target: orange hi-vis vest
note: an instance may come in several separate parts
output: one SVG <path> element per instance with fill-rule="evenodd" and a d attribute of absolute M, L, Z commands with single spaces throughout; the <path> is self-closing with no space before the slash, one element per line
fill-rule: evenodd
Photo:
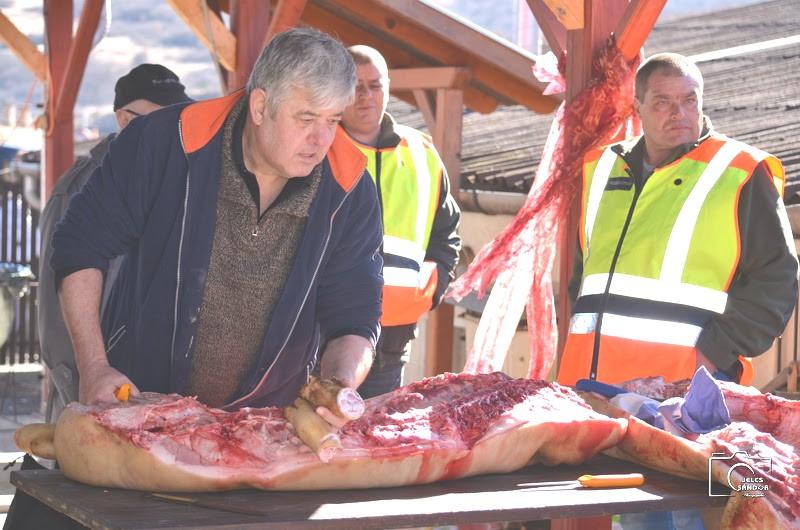
<path fill-rule="evenodd" d="M 661 375 L 668 381 L 691 378 L 696 368 L 696 344 L 703 327 L 713 315 L 725 312 L 728 290 L 738 266 L 740 251 L 738 208 L 739 194 L 758 164 L 763 161 L 781 195 L 785 174 L 778 158 L 724 136 L 715 133 L 679 159 L 654 171 L 638 191 L 624 159 L 609 147 L 588 153 L 584 161 L 580 240 L 583 256 L 583 276 L 558 374 L 558 382 L 573 386 L 578 379 L 589 378 L 612 384 L 631 379 Z M 753 374 L 749 359 L 739 356 L 743 366 L 742 384 L 749 384 Z M 626 222 L 628 227 L 609 283 L 613 257 Z M 595 330 L 602 314 L 598 355 L 594 357 Z"/>
<path fill-rule="evenodd" d="M 393 123 L 394 130 L 402 140 L 395 147 L 377 148 L 361 144 L 351 138 L 354 143 L 367 157 L 367 169 L 376 183 L 381 204 L 384 229 L 383 252 L 384 263 L 383 274 L 384 278 L 382 326 L 392 326 L 416 323 L 432 306 L 438 280 L 438 271 L 435 262 L 424 260 L 439 200 L 444 166 L 429 137 L 412 128 Z"/>

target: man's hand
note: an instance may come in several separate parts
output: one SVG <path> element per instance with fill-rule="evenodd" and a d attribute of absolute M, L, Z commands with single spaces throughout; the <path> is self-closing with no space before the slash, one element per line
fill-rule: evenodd
<path fill-rule="evenodd" d="M 80 403 L 89 404 L 104 402 L 116 402 L 117 399 L 114 392 L 125 383 L 131 385 L 131 394 L 137 394 L 138 390 L 127 377 L 106 363 L 97 363 L 82 370 L 80 376 L 79 397 Z"/>
<path fill-rule="evenodd" d="M 695 348 L 696 356 L 696 362 L 695 371 L 701 366 L 705 366 L 711 375 L 717 373 L 717 368 L 699 349 Z"/>
<path fill-rule="evenodd" d="M 356 335 L 344 335 L 328 342 L 321 358 L 320 371 L 320 378 L 324 380 L 336 378 L 345 386 L 357 389 L 366 377 L 372 364 L 374 350 L 371 342 L 366 338 Z"/>

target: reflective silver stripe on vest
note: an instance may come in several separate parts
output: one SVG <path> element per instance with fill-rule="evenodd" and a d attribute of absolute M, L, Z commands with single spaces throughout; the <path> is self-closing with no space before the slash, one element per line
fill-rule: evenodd
<path fill-rule="evenodd" d="M 727 293 L 706 287 L 682 283 L 670 283 L 659 280 L 619 273 L 614 273 L 609 291 L 610 294 L 648 300 L 686 305 L 708 310 L 719 314 L 723 313 L 727 302 Z M 596 295 L 604 293 L 608 277 L 607 273 L 589 275 L 583 279 L 579 296 Z"/>
<path fill-rule="evenodd" d="M 683 276 L 690 245 L 701 209 L 708 195 L 736 155 L 741 151 L 740 147 L 728 141 L 721 147 L 708 164 L 690 193 L 679 213 L 669 238 L 661 268 L 660 279 L 671 284 L 679 284 Z"/>
<path fill-rule="evenodd" d="M 385 235 L 383 241 L 383 250 L 385 254 L 390 254 L 407 258 L 412 260 L 421 265 L 424 260 L 426 250 L 419 245 L 418 243 L 389 235 Z"/>
<path fill-rule="evenodd" d="M 617 158 L 617 154 L 608 148 L 602 154 L 598 162 L 593 175 L 586 208 L 585 229 L 585 242 L 588 250 L 590 243 L 591 237 L 594 225 L 601 200 L 604 191 L 612 169 Z"/>
<path fill-rule="evenodd" d="M 618 315 L 609 313 L 604 313 L 601 335 L 623 338 L 638 341 L 691 347 L 695 346 L 702 328 L 696 325 L 684 323 Z M 577 313 L 571 318 L 570 333 L 575 334 L 588 334 L 593 333 L 596 327 L 597 319 L 597 313 Z"/>

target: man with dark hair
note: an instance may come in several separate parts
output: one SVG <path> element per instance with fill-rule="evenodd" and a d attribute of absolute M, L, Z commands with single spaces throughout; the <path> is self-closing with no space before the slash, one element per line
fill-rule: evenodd
<path fill-rule="evenodd" d="M 356 388 L 368 373 L 379 329 L 381 277 L 379 209 L 374 185 L 366 175 L 364 158 L 337 127 L 344 109 L 353 99 L 356 68 L 344 47 L 332 37 L 311 29 L 293 29 L 277 35 L 258 57 L 245 90 L 218 99 L 174 106 L 135 120 L 115 139 L 102 165 L 72 202 L 53 239 L 52 263 L 81 378 L 79 390 L 80 402 L 112 401 L 116 389 L 128 383 L 136 391 L 172 392 L 195 396 L 206 405 L 228 409 L 290 404 L 319 361 L 321 378 L 338 378 L 344 385 Z M 127 255 L 100 322 L 99 311 L 102 276 L 110 258 Z M 323 407 L 318 412 L 331 423 L 342 422 Z"/>
<path fill-rule="evenodd" d="M 358 45 L 348 49 L 356 64 L 358 81 L 354 103 L 345 109 L 342 123 L 351 140 L 367 157 L 367 167 L 377 186 L 383 221 L 383 237 L 384 277 L 382 330 L 377 349 L 377 356 L 369 375 L 358 391 L 366 397 L 387 393 L 401 385 L 404 367 L 409 358 L 412 340 L 416 337 L 418 319 L 439 304 L 446 288 L 453 278 L 461 244 L 457 230 L 461 212 L 450 191 L 448 174 L 430 137 L 412 128 L 397 123 L 387 111 L 390 79 L 386 61 L 378 51 L 368 46 Z"/>
<path fill-rule="evenodd" d="M 558 375 L 560 383 L 573 385 L 583 377 L 613 384 L 640 377 L 662 376 L 668 381 L 690 378 L 701 365 L 717 377 L 749 385 L 754 377 L 750 359 L 764 352 L 783 331 L 796 303 L 798 262 L 782 196 L 785 173 L 778 158 L 716 132 L 702 110 L 703 78 L 695 63 L 679 54 L 661 53 L 647 59 L 637 71 L 635 109 L 642 122 L 643 136 L 592 151 L 585 157 L 580 232 L 580 287 Z"/>
<path fill-rule="evenodd" d="M 59 178 L 43 211 L 40 223 L 41 237 L 38 301 L 38 325 L 42 357 L 48 369 L 49 382 L 46 415 L 47 421 L 55 421 L 67 403 L 78 400 L 78 377 L 73 349 L 65 326 L 50 264 L 52 238 L 57 224 L 62 218 L 73 195 L 83 188 L 89 177 L 101 164 L 102 159 L 108 151 L 109 145 L 116 135 L 111 133 L 92 148 L 88 156 L 80 156 L 68 171 Z M 115 88 L 114 111 L 119 130 L 123 130 L 134 117 L 146 115 L 165 106 L 191 101 L 177 75 L 167 68 L 159 64 L 140 64 L 118 79 Z M 104 279 L 102 306 L 104 306 L 123 257 L 111 261 Z"/>

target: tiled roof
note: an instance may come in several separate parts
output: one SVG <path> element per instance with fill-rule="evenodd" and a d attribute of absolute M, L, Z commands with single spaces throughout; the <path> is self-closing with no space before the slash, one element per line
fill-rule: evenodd
<path fill-rule="evenodd" d="M 705 78 L 704 110 L 709 115 L 717 130 L 780 157 L 784 163 L 788 177 L 786 193 L 787 202 L 800 202 L 800 50 L 799 43 L 698 63 Z M 488 115 L 469 113 L 464 116 L 462 156 L 462 188 L 523 193 L 528 191 L 552 119 L 552 115 L 538 115 L 521 107 L 503 107 Z M 657 24 L 645 46 L 646 54 L 671 50 L 689 56 L 733 47 L 800 35 L 800 11 L 795 0 L 775 0 L 706 15 L 673 20 Z M 409 125 L 422 126 L 422 118 L 409 107 L 398 101 L 391 101 L 390 110 Z"/>

